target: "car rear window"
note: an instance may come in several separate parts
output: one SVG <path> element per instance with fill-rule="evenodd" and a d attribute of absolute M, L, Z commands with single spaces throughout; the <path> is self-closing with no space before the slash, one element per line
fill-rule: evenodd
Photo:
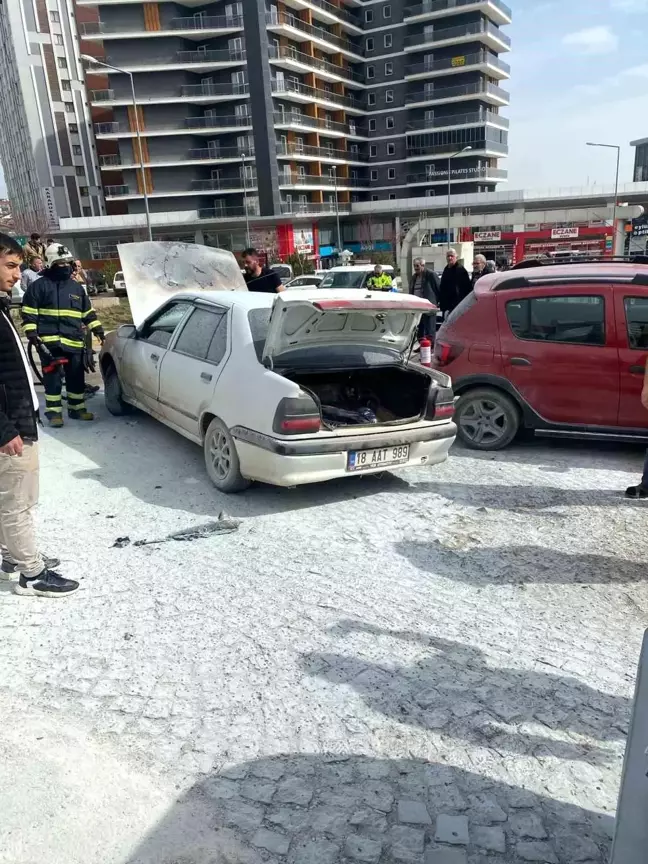
<path fill-rule="evenodd" d="M 449 326 L 457 322 L 462 315 L 463 315 L 473 307 L 477 301 L 477 297 L 473 290 L 471 293 L 466 296 L 450 313 L 446 321 Z"/>
<path fill-rule="evenodd" d="M 603 296 L 575 295 L 573 296 L 554 296 L 512 300 L 506 303 L 506 314 L 513 334 L 519 339 L 538 341 L 594 345 L 605 345 L 605 305 Z"/>
<path fill-rule="evenodd" d="M 370 273 L 367 271 L 342 271 L 326 275 L 320 284 L 320 288 L 333 289 L 342 289 L 361 288 L 366 278 Z"/>

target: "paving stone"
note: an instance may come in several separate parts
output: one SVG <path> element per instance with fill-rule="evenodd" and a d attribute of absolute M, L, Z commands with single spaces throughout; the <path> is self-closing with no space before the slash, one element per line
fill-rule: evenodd
<path fill-rule="evenodd" d="M 394 795 L 392 789 L 389 784 L 378 782 L 370 782 L 362 785 L 362 801 L 374 809 L 387 813 L 391 811 L 394 803 Z"/>
<path fill-rule="evenodd" d="M 345 853 L 348 857 L 371 864 L 379 861 L 382 849 L 382 842 L 357 835 L 352 835 L 347 838 L 345 845 Z"/>
<path fill-rule="evenodd" d="M 425 864 L 468 864 L 468 860 L 466 851 L 462 849 L 443 847 L 429 849 L 426 853 Z"/>
<path fill-rule="evenodd" d="M 224 809 L 225 815 L 224 821 L 226 825 L 234 826 L 246 831 L 252 830 L 258 828 L 261 824 L 263 820 L 263 808 L 242 802 L 227 801 Z"/>
<path fill-rule="evenodd" d="M 538 804 L 538 800 L 535 794 L 525 789 L 519 788 L 508 790 L 507 796 L 510 806 L 514 808 L 535 808 Z"/>
<path fill-rule="evenodd" d="M 265 817 L 268 822 L 279 825 L 289 832 L 297 832 L 303 829 L 310 820 L 309 814 L 303 810 L 290 807 L 282 807 L 268 812 Z"/>
<path fill-rule="evenodd" d="M 294 864 L 334 864 L 338 859 L 340 849 L 339 846 L 326 840 L 308 840 L 297 843 L 293 843 L 293 848 L 290 857 Z"/>
<path fill-rule="evenodd" d="M 265 782 L 261 780 L 247 780 L 240 784 L 241 795 L 246 798 L 268 804 L 271 803 L 273 797 L 277 789 L 277 784 L 270 782 Z"/>
<path fill-rule="evenodd" d="M 309 816 L 312 830 L 317 833 L 321 833 L 330 834 L 336 836 L 343 836 L 347 833 L 349 822 L 348 811 L 343 810 L 326 806 L 309 810 Z"/>
<path fill-rule="evenodd" d="M 286 768 L 284 763 L 278 760 L 276 761 L 262 761 L 259 762 L 252 765 L 250 772 L 256 777 L 277 781 L 282 777 L 285 772 Z"/>
<path fill-rule="evenodd" d="M 599 848 L 594 841 L 587 837 L 579 836 L 575 834 L 566 834 L 562 833 L 552 838 L 559 852 L 560 857 L 572 864 L 572 862 L 587 862 L 591 860 L 596 861 L 600 858 Z"/>
<path fill-rule="evenodd" d="M 469 796 L 469 801 L 470 817 L 471 821 L 477 824 L 488 825 L 492 823 L 498 823 L 505 822 L 508 817 L 495 798 L 486 793 L 480 793 Z"/>
<path fill-rule="evenodd" d="M 524 861 L 535 862 L 541 862 L 541 864 L 558 864 L 558 859 L 553 850 L 548 844 L 540 842 L 518 842 L 515 848 L 518 858 Z"/>
<path fill-rule="evenodd" d="M 403 800 L 398 800 L 397 816 L 399 821 L 404 823 L 413 824 L 431 824 L 431 818 L 425 804 L 417 801 Z"/>
<path fill-rule="evenodd" d="M 263 848 L 275 854 L 283 855 L 287 854 L 289 847 L 291 838 L 285 835 L 274 832 L 264 828 L 260 828 L 255 833 L 251 839 L 252 844 L 258 847 Z"/>
<path fill-rule="evenodd" d="M 543 824 L 538 815 L 534 813 L 523 811 L 519 811 L 514 813 L 510 816 L 508 825 L 511 831 L 519 837 L 532 839 L 543 840 L 548 836 Z"/>
<path fill-rule="evenodd" d="M 505 853 L 506 849 L 505 831 L 498 827 L 488 827 L 475 825 L 471 827 L 470 834 L 472 842 L 478 847 L 489 851 Z"/>
<path fill-rule="evenodd" d="M 437 817 L 435 839 L 438 842 L 456 845 L 467 845 L 469 841 L 468 820 L 466 816 L 454 816 L 441 814 Z"/>
<path fill-rule="evenodd" d="M 369 808 L 364 808 L 355 811 L 349 820 L 349 824 L 355 826 L 364 828 L 365 831 L 383 833 L 387 830 L 387 820 L 384 814 Z"/>
<path fill-rule="evenodd" d="M 452 715 L 448 709 L 438 709 L 426 711 L 423 717 L 423 721 L 426 727 L 430 729 L 443 729 L 448 723 Z"/>
<path fill-rule="evenodd" d="M 282 803 L 292 803 L 304 806 L 309 804 L 313 796 L 313 788 L 301 778 L 291 778 L 281 782 L 278 787 L 276 795 L 276 801 Z"/>
<path fill-rule="evenodd" d="M 393 826 L 390 830 L 391 853 L 393 858 L 400 861 L 413 862 L 417 862 L 421 860 L 424 849 L 425 835 L 424 830 L 401 826 Z"/>

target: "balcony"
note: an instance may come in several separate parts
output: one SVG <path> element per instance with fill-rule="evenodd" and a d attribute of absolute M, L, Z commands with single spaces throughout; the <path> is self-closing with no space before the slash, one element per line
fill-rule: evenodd
<path fill-rule="evenodd" d="M 296 128 L 300 130 L 324 130 L 329 137 L 336 137 L 366 138 L 366 135 L 359 135 L 355 122 L 342 123 L 319 117 L 314 117 L 293 111 L 274 112 L 274 120 L 275 128 Z"/>
<path fill-rule="evenodd" d="M 412 80 L 419 78 L 426 78 L 470 71 L 482 71 L 493 77 L 502 78 L 510 78 L 510 66 L 499 59 L 496 55 L 485 51 L 471 54 L 439 59 L 427 59 L 421 62 L 413 63 L 405 67 L 405 80 Z"/>
<path fill-rule="evenodd" d="M 236 128 L 252 128 L 252 120 L 251 116 L 247 116 L 231 115 L 225 116 L 213 115 L 215 116 L 193 117 L 185 118 L 185 127 L 179 127 L 194 131 L 198 130 L 202 131 L 207 129 Z"/>
<path fill-rule="evenodd" d="M 269 31 L 285 35 L 296 41 L 306 41 L 311 40 L 316 43 L 322 43 L 325 47 L 337 49 L 341 53 L 349 55 L 353 59 L 362 60 L 364 55 L 363 49 L 348 40 L 331 33 L 326 29 L 308 24 L 292 14 L 275 11 L 266 13 L 266 21 Z"/>
<path fill-rule="evenodd" d="M 243 29 L 243 16 L 202 16 L 200 17 L 187 17 L 175 18 L 170 21 L 168 27 L 158 30 L 146 30 L 143 26 L 131 27 L 102 22 L 84 22 L 80 27 L 82 38 L 89 39 L 103 40 L 112 38 L 129 39 L 148 37 L 160 37 L 176 35 L 181 32 L 188 38 L 194 38 L 201 39 L 210 33 L 221 34 L 235 33 Z"/>
<path fill-rule="evenodd" d="M 278 182 L 280 187 L 310 187 L 328 189 L 335 189 L 342 190 L 354 188 L 367 188 L 369 185 L 369 181 L 349 178 L 337 177 L 330 175 L 313 175 L 285 172 L 279 174 L 279 178 Z"/>
<path fill-rule="evenodd" d="M 443 128 L 457 128 L 466 126 L 485 125 L 492 125 L 504 129 L 508 129 L 510 124 L 508 119 L 496 113 L 489 111 L 482 111 L 464 114 L 450 115 L 438 117 L 423 118 L 419 120 L 408 122 L 406 129 L 408 134 L 425 130 L 431 130 Z"/>
<path fill-rule="evenodd" d="M 472 157 L 480 155 L 491 155 L 504 156 L 508 155 L 509 149 L 507 145 L 489 141 L 481 142 L 473 142 L 472 150 L 459 154 L 456 152 L 461 148 L 461 144 L 424 145 L 418 146 L 408 145 L 407 154 L 407 159 L 417 159 L 426 158 L 431 156 L 435 157 L 446 158 L 453 156 L 459 157 L 460 156 Z M 465 144 L 462 146 L 469 146 Z"/>
<path fill-rule="evenodd" d="M 249 94 L 249 84 L 216 83 L 218 84 L 211 84 L 183 85 L 173 93 L 156 96 L 140 96 L 136 94 L 136 101 L 138 106 L 160 104 L 164 105 L 184 99 L 189 102 L 207 101 L 211 102 L 224 101 L 235 98 L 246 98 Z M 117 95 L 115 91 L 111 89 L 90 91 L 90 100 L 93 105 L 120 105 L 131 106 L 133 102 L 131 94 Z"/>
<path fill-rule="evenodd" d="M 135 57 L 122 67 L 123 71 L 137 73 L 148 72 L 184 70 L 189 66 L 194 70 L 204 70 L 222 68 L 245 64 L 246 60 L 246 50 L 186 50 L 178 51 L 168 59 L 160 59 L 154 60 Z"/>
<path fill-rule="evenodd" d="M 511 45 L 510 37 L 491 23 L 484 20 L 448 28 L 436 29 L 431 31 L 415 34 L 406 38 L 404 42 L 405 51 L 415 51 L 423 49 L 429 46 L 442 47 L 446 44 L 460 44 L 464 42 L 470 42 L 481 41 L 494 51 L 509 50 Z"/>
<path fill-rule="evenodd" d="M 193 117 L 185 118 L 184 125 L 169 125 L 162 128 L 143 128 L 139 131 L 148 138 L 167 136 L 174 136 L 180 134 L 220 134 L 252 129 L 252 121 L 251 117 L 217 115 L 210 117 Z M 100 138 L 133 138 L 137 133 L 128 125 L 115 122 L 99 123 L 94 126 L 95 135 Z"/>
<path fill-rule="evenodd" d="M 148 198 L 169 198 L 192 197 L 202 193 L 236 193 L 241 194 L 256 191 L 256 181 L 249 180 L 245 188 L 242 179 L 231 178 L 220 180 L 192 181 L 190 189 L 162 190 L 158 191 L 154 188 L 148 192 Z M 127 199 L 132 200 L 145 197 L 139 188 L 132 189 L 126 185 L 119 186 L 104 186 L 104 192 L 106 199 Z"/>
<path fill-rule="evenodd" d="M 464 169 L 451 169 L 450 179 L 451 185 L 460 182 L 473 182 L 477 181 L 494 182 L 501 180 L 506 180 L 508 175 L 506 170 L 491 168 L 464 168 Z M 408 174 L 406 178 L 407 185 L 431 185 L 443 183 L 447 186 L 448 180 L 448 171 L 446 170 L 431 171 L 424 174 Z"/>
<path fill-rule="evenodd" d="M 461 11 L 477 11 L 481 12 L 497 24 L 502 25 L 510 24 L 512 20 L 512 10 L 500 0 L 422 0 L 424 2 L 405 7 L 404 18 L 406 22 L 430 20 L 448 15 L 455 15 Z"/>
<path fill-rule="evenodd" d="M 488 82 L 479 82 L 477 83 L 452 87 L 436 88 L 432 86 L 418 91 L 411 92 L 406 94 L 405 103 L 411 107 L 454 102 L 480 100 L 498 106 L 505 106 L 509 104 L 510 94 L 501 88 Z"/>
<path fill-rule="evenodd" d="M 211 147 L 209 148 L 193 148 L 181 154 L 147 161 L 143 166 L 152 168 L 169 167 L 178 165 L 207 163 L 211 164 L 226 163 L 241 163 L 243 159 L 241 150 L 237 147 Z M 118 154 L 98 157 L 100 166 L 106 170 L 137 169 L 141 167 L 138 161 L 130 160 L 125 160 Z M 246 150 L 246 160 L 254 157 L 254 146 Z"/>
<path fill-rule="evenodd" d="M 291 46 L 278 46 L 270 45 L 269 50 L 269 57 L 275 64 L 284 68 L 306 72 L 312 70 L 318 70 L 319 77 L 333 81 L 353 81 L 364 86 L 364 76 L 354 71 L 349 67 L 342 67 L 320 58 L 315 57 L 300 51 Z"/>
<path fill-rule="evenodd" d="M 346 26 L 351 27 L 358 33 L 362 33 L 362 24 L 359 18 L 354 15 L 345 8 L 341 6 L 335 6 L 325 0 L 286 0 L 286 6 L 300 10 L 311 8 L 316 8 L 320 17 L 332 23 L 341 23 Z"/>
<path fill-rule="evenodd" d="M 125 185 L 108 185 L 103 187 L 105 196 L 108 198 L 129 196 L 131 194 L 129 186 Z"/>
<path fill-rule="evenodd" d="M 284 147 L 279 143 L 277 146 L 277 156 L 280 158 L 303 159 L 307 160 L 348 163 L 367 163 L 368 157 L 359 153 L 338 149 L 331 147 L 319 147 L 310 145 L 296 144 L 288 144 Z"/>
<path fill-rule="evenodd" d="M 259 208 L 256 202 L 249 201 L 246 208 L 242 207 L 222 207 L 202 208 L 198 210 L 198 218 L 201 220 L 221 220 L 236 218 L 244 219 L 247 210 L 247 216 L 259 216 Z"/>
<path fill-rule="evenodd" d="M 255 176 L 247 179 L 245 184 L 242 178 L 231 178 L 200 180 L 195 180 L 191 182 L 191 189 L 194 191 L 244 192 L 245 190 L 252 191 L 257 188 L 257 177 Z"/>
<path fill-rule="evenodd" d="M 272 83 L 272 91 L 273 95 L 300 102 L 307 103 L 313 102 L 336 109 L 342 106 L 348 110 L 363 115 L 365 102 L 349 94 L 345 95 L 338 94 L 331 90 L 326 90 L 310 87 L 304 84 L 287 80 L 280 81 L 273 78 Z"/>
<path fill-rule="evenodd" d="M 282 214 L 289 215 L 311 214 L 316 215 L 342 213 L 350 213 L 352 206 L 348 203 L 336 201 L 322 203 L 306 202 L 302 203 L 298 202 L 282 202 L 281 209 Z"/>

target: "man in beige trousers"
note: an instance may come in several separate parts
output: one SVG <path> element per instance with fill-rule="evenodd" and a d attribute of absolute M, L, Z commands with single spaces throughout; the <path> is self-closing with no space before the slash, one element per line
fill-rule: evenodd
<path fill-rule="evenodd" d="M 0 233 L 0 548 L 2 552 L 1 578 L 8 579 L 14 573 L 19 574 L 14 590 L 16 594 L 46 597 L 63 597 L 72 593 L 79 587 L 78 582 L 63 578 L 51 568 L 60 564 L 57 559 L 44 559 L 37 547 L 32 512 L 38 500 L 39 483 L 38 442 L 38 403 L 24 347 L 11 319 L 9 303 L 13 286 L 20 280 L 23 257 L 22 249 L 13 238 Z"/>

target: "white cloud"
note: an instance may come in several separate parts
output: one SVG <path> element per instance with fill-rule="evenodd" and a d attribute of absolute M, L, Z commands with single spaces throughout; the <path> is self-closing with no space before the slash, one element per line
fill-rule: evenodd
<path fill-rule="evenodd" d="M 574 48 L 582 53 L 589 54 L 606 54 L 616 51 L 618 47 L 618 38 L 608 26 L 595 26 L 597 27 L 588 28 L 565 35 L 562 40 L 564 45 Z"/>

